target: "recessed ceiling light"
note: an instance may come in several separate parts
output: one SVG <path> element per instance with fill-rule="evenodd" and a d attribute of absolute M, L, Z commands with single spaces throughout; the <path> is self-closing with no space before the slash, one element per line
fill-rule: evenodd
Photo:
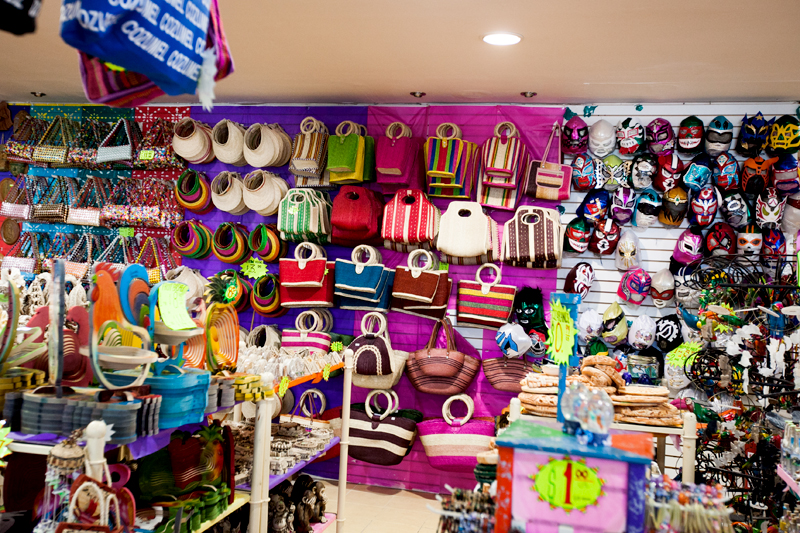
<path fill-rule="evenodd" d="M 513 45 L 519 43 L 523 37 L 517 34 L 505 32 L 489 33 L 483 37 L 483 41 L 489 44 L 501 46 Z"/>
<path fill-rule="evenodd" d="M 520 93 L 520 95 L 527 98 L 531 98 L 535 96 L 537 96 L 538 93 L 537 92 L 529 91 L 524 91 Z"/>
<path fill-rule="evenodd" d="M 410 95 L 416 98 L 421 98 L 427 95 L 426 94 L 425 92 L 415 91 L 414 92 L 410 92 Z"/>
<path fill-rule="evenodd" d="M 46 96 L 46 93 L 40 92 L 34 92 L 36 91 L 30 93 L 35 97 L 40 98 Z"/>

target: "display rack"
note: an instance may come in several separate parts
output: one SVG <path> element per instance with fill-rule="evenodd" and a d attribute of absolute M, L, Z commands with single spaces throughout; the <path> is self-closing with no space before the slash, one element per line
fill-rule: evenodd
<path fill-rule="evenodd" d="M 244 492 L 235 492 L 234 501 L 218 516 L 211 520 L 201 523 L 199 528 L 192 533 L 201 533 L 208 530 L 215 525 L 250 501 L 250 495 Z"/>

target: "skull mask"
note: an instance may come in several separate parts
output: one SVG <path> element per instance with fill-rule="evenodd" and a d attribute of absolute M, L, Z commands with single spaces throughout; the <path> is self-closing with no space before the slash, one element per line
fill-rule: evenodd
<path fill-rule="evenodd" d="M 635 155 L 631 163 L 630 178 L 630 182 L 634 189 L 639 190 L 650 187 L 655 176 L 658 170 L 658 166 L 656 157 L 648 153 Z"/>
<path fill-rule="evenodd" d="M 664 308 L 668 303 L 674 299 L 675 287 L 674 277 L 668 268 L 660 270 L 653 276 L 651 284 L 650 295 L 653 300 L 654 305 L 658 308 Z"/>
<path fill-rule="evenodd" d="M 626 271 L 623 275 L 618 288 L 617 294 L 623 301 L 636 306 L 640 306 L 649 293 L 651 286 L 651 277 L 646 271 L 640 268 Z"/>
<path fill-rule="evenodd" d="M 626 224 L 632 219 L 636 200 L 636 195 L 631 188 L 619 188 L 612 193 L 610 212 L 610 216 L 621 226 Z"/>
<path fill-rule="evenodd" d="M 786 199 L 779 196 L 776 188 L 770 187 L 763 191 L 757 199 L 756 208 L 756 217 L 758 225 L 762 228 L 775 228 L 779 225 L 782 218 L 786 203 Z"/>
<path fill-rule="evenodd" d="M 592 230 L 592 225 L 585 219 L 581 217 L 576 217 L 566 226 L 564 245 L 563 251 L 569 253 L 575 253 L 580 254 L 587 250 Z"/>
<path fill-rule="evenodd" d="M 705 150 L 708 155 L 715 157 L 725 151 L 729 150 L 733 137 L 733 125 L 725 116 L 716 116 L 710 123 L 705 133 Z"/>
<path fill-rule="evenodd" d="M 738 253 L 741 255 L 756 255 L 760 254 L 762 245 L 762 236 L 758 227 L 753 224 L 749 224 L 739 233 L 737 243 Z"/>
<path fill-rule="evenodd" d="M 589 151 L 597 157 L 602 158 L 610 154 L 615 150 L 616 144 L 616 133 L 614 127 L 607 121 L 602 119 L 591 125 L 589 129 L 589 136 L 588 145 Z"/>
<path fill-rule="evenodd" d="M 682 265 L 672 259 L 670 265 L 670 269 L 673 274 L 675 286 L 675 299 L 687 308 L 697 308 L 699 303 L 700 290 L 694 287 L 698 286 L 692 278 L 694 267 Z"/>
<path fill-rule="evenodd" d="M 715 185 L 722 191 L 726 191 L 735 189 L 739 187 L 739 171 L 737 161 L 730 152 L 726 151 L 717 156 L 713 165 L 713 180 Z"/>
<path fill-rule="evenodd" d="M 778 161 L 773 165 L 774 175 L 774 184 L 780 194 L 785 195 L 791 195 L 800 192 L 800 177 L 798 174 L 798 163 L 794 156 L 795 155 L 787 154 L 779 157 Z"/>
<path fill-rule="evenodd" d="M 564 292 L 580 294 L 582 298 L 586 298 L 591 288 L 592 283 L 595 279 L 595 274 L 593 268 L 589 263 L 581 262 L 574 266 L 566 276 L 564 288 Z"/>
<path fill-rule="evenodd" d="M 609 193 L 604 190 L 591 190 L 586 196 L 575 213 L 579 216 L 586 219 L 596 225 L 605 218 L 609 202 Z"/>
<path fill-rule="evenodd" d="M 688 209 L 688 197 L 686 191 L 679 186 L 670 190 L 665 193 L 661 209 L 658 216 L 659 221 L 663 224 L 669 226 L 679 226 L 683 220 Z"/>
<path fill-rule="evenodd" d="M 764 262 L 773 267 L 777 264 L 779 257 L 786 255 L 786 240 L 783 232 L 779 229 L 765 229 L 762 233 L 763 242 L 761 250 L 761 257 Z"/>
<path fill-rule="evenodd" d="M 627 172 L 628 168 L 618 156 L 614 155 L 609 155 L 604 158 L 601 165 L 599 165 L 599 169 L 602 176 L 597 177 L 598 188 L 601 186 L 609 191 L 613 191 L 621 186 L 626 187 L 628 186 Z"/>
<path fill-rule="evenodd" d="M 657 220 L 659 211 L 661 206 L 661 200 L 657 193 L 652 189 L 646 189 L 641 192 L 636 201 L 633 225 L 639 227 L 646 228 L 650 226 Z"/>
<path fill-rule="evenodd" d="M 692 199 L 690 204 L 689 219 L 690 224 L 705 227 L 709 226 L 715 218 L 718 207 L 718 197 L 716 192 L 712 186 L 707 186 L 692 195 Z"/>
<path fill-rule="evenodd" d="M 656 118 L 647 125 L 646 132 L 646 139 L 648 144 L 648 148 L 651 153 L 660 156 L 667 156 L 672 154 L 675 146 L 675 139 L 674 132 L 670 123 L 666 119 L 660 118 Z"/>
<path fill-rule="evenodd" d="M 778 158 L 763 159 L 762 157 L 758 156 L 759 157 L 747 159 L 743 165 L 741 179 L 743 191 L 747 194 L 754 195 L 758 195 L 767 187 L 771 186 L 771 170 L 773 165 L 777 162 Z"/>
<path fill-rule="evenodd" d="M 729 191 L 724 194 L 720 208 L 723 215 L 727 223 L 737 230 L 747 224 L 750 217 L 750 213 L 751 209 L 749 204 L 741 192 L 738 190 Z"/>
<path fill-rule="evenodd" d="M 572 177 L 573 187 L 576 191 L 585 192 L 593 188 L 595 184 L 596 162 L 589 154 L 580 154 L 575 156 L 571 166 L 572 170 Z"/>
<path fill-rule="evenodd" d="M 711 159 L 705 154 L 698 154 L 684 170 L 681 177 L 685 187 L 693 191 L 698 191 L 708 184 L 712 175 L 711 167 L 712 163 Z"/>
<path fill-rule="evenodd" d="M 644 127 L 635 119 L 630 117 L 619 122 L 617 126 L 616 133 L 620 153 L 624 155 L 634 154 L 644 149 L 645 133 Z"/>
<path fill-rule="evenodd" d="M 656 323 L 656 345 L 662 353 L 667 354 L 682 344 L 681 327 L 677 314 L 671 314 L 659 319 Z"/>
<path fill-rule="evenodd" d="M 614 302 L 606 309 L 603 315 L 603 327 L 604 331 L 602 335 L 603 340 L 608 344 L 615 346 L 625 341 L 627 338 L 628 329 L 626 317 L 622 309 L 618 303 Z"/>
<path fill-rule="evenodd" d="M 615 257 L 615 262 L 617 270 L 625 271 L 640 267 L 640 250 L 638 238 L 631 230 L 624 230 L 617 246 Z"/>
<path fill-rule="evenodd" d="M 611 219 L 606 219 L 597 225 L 590 241 L 588 249 L 592 252 L 602 255 L 610 255 L 614 253 L 620 238 L 620 228 L 618 224 Z"/>
<path fill-rule="evenodd" d="M 655 339 L 655 335 L 656 325 L 654 320 L 647 315 L 641 315 L 634 319 L 629 329 L 628 338 L 628 344 L 636 350 L 644 350 L 651 346 Z"/>
<path fill-rule="evenodd" d="M 797 153 L 800 146 L 800 122 L 796 117 L 789 115 L 783 115 L 774 122 L 770 129 L 769 138 L 767 145 L 767 151 L 772 155 L 780 155 Z"/>
<path fill-rule="evenodd" d="M 774 123 L 775 119 L 767 121 L 760 111 L 756 115 L 750 118 L 746 114 L 743 118 L 739 137 L 736 148 L 736 151 L 743 156 L 752 158 L 758 156 L 763 149 L 765 148 L 770 127 Z"/>
<path fill-rule="evenodd" d="M 573 116 L 563 125 L 562 150 L 565 154 L 580 154 L 586 152 L 588 145 L 588 127 L 583 119 L 578 116 Z"/>
<path fill-rule="evenodd" d="M 704 135 L 704 129 L 703 122 L 697 117 L 693 115 L 684 119 L 679 125 L 678 140 L 678 151 L 685 154 L 697 153 L 701 151 L 701 145 Z"/>
<path fill-rule="evenodd" d="M 658 161 L 659 165 L 659 170 L 654 179 L 653 185 L 656 190 L 662 193 L 676 187 L 682 186 L 681 174 L 684 168 L 684 164 L 676 154 L 659 157 Z"/>
<path fill-rule="evenodd" d="M 699 260 L 702 258 L 703 244 L 704 240 L 701 229 L 696 226 L 692 226 L 683 232 L 678 239 L 673 254 L 674 260 L 684 265 L 687 265 Z"/>
<path fill-rule="evenodd" d="M 578 333 L 580 340 L 587 343 L 594 339 L 598 338 L 602 332 L 603 328 L 603 321 L 601 315 L 594 309 L 589 309 L 582 313 L 578 322 Z"/>
<path fill-rule="evenodd" d="M 728 224 L 721 222 L 716 222 L 709 230 L 705 238 L 705 256 L 735 254 L 737 247 L 736 231 Z"/>

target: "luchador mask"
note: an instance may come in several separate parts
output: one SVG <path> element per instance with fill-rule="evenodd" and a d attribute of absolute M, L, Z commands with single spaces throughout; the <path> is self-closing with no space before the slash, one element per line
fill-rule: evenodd
<path fill-rule="evenodd" d="M 731 190 L 738 188 L 740 183 L 739 176 L 738 162 L 729 151 L 725 151 L 716 157 L 712 166 L 714 184 L 718 187 L 721 192 Z"/>
<path fill-rule="evenodd" d="M 617 155 L 609 155 L 602 159 L 602 164 L 599 169 L 603 176 L 596 179 L 598 185 L 602 180 L 602 187 L 609 191 L 613 191 L 621 186 L 628 187 L 627 168 L 623 161 Z"/>
<path fill-rule="evenodd" d="M 705 238 L 705 256 L 735 254 L 737 246 L 737 239 L 735 230 L 728 224 L 721 222 L 717 222 L 708 231 Z"/>
<path fill-rule="evenodd" d="M 611 219 L 608 218 L 598 223 L 591 237 L 588 248 L 591 252 L 603 255 L 610 255 L 614 253 L 620 238 L 620 228 L 618 224 Z"/>
<path fill-rule="evenodd" d="M 737 230 L 747 224 L 750 219 L 751 213 L 751 209 L 749 204 L 740 190 L 736 189 L 724 193 L 720 207 L 721 212 L 727 223 Z"/>
<path fill-rule="evenodd" d="M 659 221 L 663 224 L 669 226 L 679 226 L 685 217 L 688 209 L 688 197 L 686 191 L 679 187 L 671 189 L 664 194 L 662 206 L 658 216 Z"/>
<path fill-rule="evenodd" d="M 572 175 L 573 189 L 580 192 L 586 192 L 593 188 L 595 184 L 596 162 L 589 154 L 583 153 L 575 156 L 571 165 L 572 171 Z"/>
<path fill-rule="evenodd" d="M 677 314 L 671 314 L 659 319 L 656 323 L 656 345 L 665 355 L 678 347 L 683 343 L 681 332 L 681 326 Z"/>
<path fill-rule="evenodd" d="M 800 231 L 800 200 L 792 198 L 788 198 L 781 225 L 782 230 L 784 234 L 795 235 Z"/>
<path fill-rule="evenodd" d="M 691 385 L 691 380 L 686 375 L 684 367 L 680 365 L 666 364 L 664 368 L 664 377 L 662 380 L 662 385 L 664 385 L 670 390 L 670 397 L 677 396 L 679 392 L 685 389 Z"/>
<path fill-rule="evenodd" d="M 516 295 L 514 301 L 514 307 L 517 321 L 524 329 L 528 335 L 535 331 L 541 333 L 547 334 L 547 327 L 545 321 L 542 292 L 539 288 L 523 287 Z"/>
<path fill-rule="evenodd" d="M 634 319 L 629 329 L 628 338 L 628 344 L 636 350 L 644 350 L 651 346 L 655 339 L 655 335 L 656 325 L 654 320 L 647 315 L 641 315 Z"/>
<path fill-rule="evenodd" d="M 645 137 L 645 129 L 636 119 L 629 117 L 619 122 L 616 131 L 616 136 L 619 146 L 620 153 L 624 155 L 630 154 L 634 154 L 644 149 Z"/>
<path fill-rule="evenodd" d="M 725 151 L 729 150 L 733 137 L 733 125 L 725 116 L 716 116 L 710 123 L 705 133 L 705 150 L 708 155 L 715 157 Z"/>
<path fill-rule="evenodd" d="M 609 191 L 596 189 L 588 192 L 576 212 L 578 216 L 586 219 L 596 226 L 605 216 L 608 208 L 609 200 Z"/>
<path fill-rule="evenodd" d="M 562 146 L 562 151 L 567 154 L 580 154 L 586 152 L 588 145 L 588 127 L 583 119 L 578 116 L 573 116 L 563 125 Z"/>
<path fill-rule="evenodd" d="M 675 261 L 671 261 L 670 268 L 673 274 L 675 285 L 675 296 L 677 301 L 681 303 L 687 308 L 698 308 L 699 302 L 700 290 L 696 288 L 696 284 L 692 277 L 694 270 L 693 266 L 682 265 Z"/>
<path fill-rule="evenodd" d="M 620 187 L 612 193 L 611 198 L 610 216 L 621 226 L 627 224 L 632 219 L 636 200 L 636 195 L 632 189 L 624 187 Z"/>
<path fill-rule="evenodd" d="M 767 145 L 767 151 L 772 155 L 780 155 L 797 153 L 800 146 L 800 121 L 795 117 L 791 115 L 783 115 L 776 120 L 770 129 L 769 137 Z"/>
<path fill-rule="evenodd" d="M 617 270 L 625 271 L 640 267 L 640 251 L 638 238 L 631 230 L 625 230 L 620 238 L 616 251 L 615 258 L 615 262 Z"/>
<path fill-rule="evenodd" d="M 495 337 L 496 343 L 505 357 L 512 358 L 519 358 L 524 356 L 532 347 L 532 339 L 524 330 L 520 324 L 508 323 L 500 327 Z"/>
<path fill-rule="evenodd" d="M 697 154 L 682 173 L 682 180 L 685 187 L 692 191 L 698 191 L 704 187 L 710 181 L 712 174 L 711 166 L 712 162 L 708 155 L 704 154 Z"/>
<path fill-rule="evenodd" d="M 673 254 L 673 258 L 680 264 L 687 265 L 699 260 L 703 257 L 703 244 L 704 240 L 702 232 L 700 228 L 696 226 L 692 226 L 684 231 L 678 238 Z"/>
<path fill-rule="evenodd" d="M 741 255 L 758 255 L 761 251 L 763 238 L 759 228 L 754 224 L 748 224 L 743 230 L 739 232 L 737 243 L 738 253 Z"/>
<path fill-rule="evenodd" d="M 585 219 L 581 217 L 576 217 L 566 226 L 563 251 L 569 253 L 575 253 L 580 254 L 587 250 L 592 230 L 592 225 Z"/>
<path fill-rule="evenodd" d="M 774 184 L 779 193 L 783 195 L 791 195 L 800 192 L 800 176 L 798 176 L 798 164 L 794 155 L 786 154 L 779 157 L 778 161 L 773 165 L 774 177 Z"/>
<path fill-rule="evenodd" d="M 661 206 L 661 200 L 658 194 L 652 189 L 646 189 L 641 192 L 637 198 L 635 208 L 635 213 L 633 221 L 633 226 L 645 228 L 650 227 L 657 220 L 659 211 Z"/>
<path fill-rule="evenodd" d="M 616 133 L 614 127 L 607 121 L 602 119 L 589 126 L 589 134 L 588 147 L 590 152 L 599 158 L 603 158 L 610 154 L 615 150 L 616 144 Z"/>
<path fill-rule="evenodd" d="M 634 189 L 639 190 L 651 187 L 653 179 L 658 171 L 658 165 L 656 157 L 648 153 L 643 153 L 635 156 L 631 163 L 630 178 L 630 183 Z"/>
<path fill-rule="evenodd" d="M 605 342 L 613 346 L 615 346 L 623 342 L 627 339 L 628 327 L 625 315 L 619 303 L 613 302 L 606 310 L 603 315 L 603 330 L 602 337 Z"/>
<path fill-rule="evenodd" d="M 603 328 L 603 322 L 602 317 L 595 309 L 591 308 L 581 313 L 578 323 L 578 334 L 580 339 L 587 344 L 593 339 L 597 338 L 601 335 Z"/>
<path fill-rule="evenodd" d="M 777 156 L 766 160 L 759 156 L 758 157 L 747 159 L 743 165 L 741 179 L 743 191 L 747 194 L 754 195 L 758 195 L 766 188 L 772 185 L 771 173 L 772 167 L 778 160 Z"/>
<path fill-rule="evenodd" d="M 653 181 L 653 185 L 656 190 L 663 193 L 675 187 L 682 186 L 681 174 L 684 168 L 684 164 L 676 154 L 672 154 L 668 156 L 662 156 L 658 158 L 659 170 Z"/>
<path fill-rule="evenodd" d="M 564 286 L 564 292 L 569 293 L 575 293 L 580 295 L 585 299 L 588 294 L 595 279 L 595 274 L 592 266 L 586 262 L 581 262 L 574 266 L 567 275 Z"/>
<path fill-rule="evenodd" d="M 718 208 L 718 198 L 717 193 L 711 185 L 705 187 L 698 192 L 692 194 L 689 213 L 689 223 L 693 225 L 698 225 L 702 227 L 707 227 L 712 223 L 716 215 Z"/>
<path fill-rule="evenodd" d="M 786 204 L 786 199 L 779 196 L 776 188 L 770 187 L 763 191 L 757 199 L 756 206 L 756 218 L 758 225 L 762 228 L 776 228 L 780 224 Z"/>
<path fill-rule="evenodd" d="M 649 293 L 651 285 L 651 277 L 644 269 L 640 268 L 626 271 L 623 275 L 619 285 L 617 293 L 620 298 L 628 303 L 639 307 Z"/>
<path fill-rule="evenodd" d="M 774 123 L 775 119 L 767 121 L 760 111 L 754 116 L 749 118 L 746 114 L 742 121 L 740 133 L 736 148 L 736 151 L 743 156 L 748 157 L 757 157 L 766 145 L 770 126 Z"/>
<path fill-rule="evenodd" d="M 702 151 L 701 145 L 704 135 L 704 126 L 702 121 L 697 117 L 693 115 L 681 121 L 678 134 L 678 151 L 685 154 L 697 153 Z"/>
<path fill-rule="evenodd" d="M 674 132 L 670 123 L 666 119 L 660 118 L 656 118 L 647 125 L 646 132 L 646 139 L 648 144 L 648 148 L 650 152 L 658 156 L 667 156 L 673 153 L 675 146 L 675 139 Z"/>
<path fill-rule="evenodd" d="M 668 268 L 664 268 L 656 273 L 652 278 L 650 294 L 654 304 L 657 308 L 663 308 L 674 299 L 675 287 L 674 277 Z"/>
<path fill-rule="evenodd" d="M 772 228 L 763 230 L 762 234 L 763 242 L 762 241 L 761 256 L 763 261 L 774 266 L 777 262 L 778 258 L 786 254 L 786 240 L 783 233 L 780 229 Z"/>

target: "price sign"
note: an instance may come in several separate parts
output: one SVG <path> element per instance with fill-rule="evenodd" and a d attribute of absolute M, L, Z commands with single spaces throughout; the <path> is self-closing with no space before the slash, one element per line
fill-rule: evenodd
<path fill-rule="evenodd" d="M 573 354 L 573 348 L 577 331 L 574 326 L 568 309 L 559 302 L 555 301 L 550 302 L 551 321 L 548 333 L 547 346 L 548 344 L 547 352 L 557 364 L 567 364 L 570 356 Z"/>
<path fill-rule="evenodd" d="M 602 489 L 604 481 L 597 476 L 597 468 L 587 467 L 584 461 L 574 461 L 566 458 L 562 460 L 551 460 L 546 464 L 539 467 L 539 473 L 529 476 L 535 482 L 531 489 L 538 492 L 540 500 L 547 502 L 552 508 L 559 507 L 569 512 L 576 510 L 584 511 L 588 506 L 596 505 L 599 498 L 605 494 Z"/>
<path fill-rule="evenodd" d="M 289 387 L 290 381 L 289 377 L 287 376 L 283 376 L 280 381 L 279 386 L 278 394 L 282 399 L 284 397 Z"/>
<path fill-rule="evenodd" d="M 327 363 L 323 369 L 323 371 L 322 375 L 324 380 L 327 381 L 329 380 L 331 369 L 331 363 Z"/>
<path fill-rule="evenodd" d="M 141 150 L 139 153 L 139 159 L 142 160 L 150 160 L 154 159 L 155 155 L 155 151 L 153 150 Z"/>

